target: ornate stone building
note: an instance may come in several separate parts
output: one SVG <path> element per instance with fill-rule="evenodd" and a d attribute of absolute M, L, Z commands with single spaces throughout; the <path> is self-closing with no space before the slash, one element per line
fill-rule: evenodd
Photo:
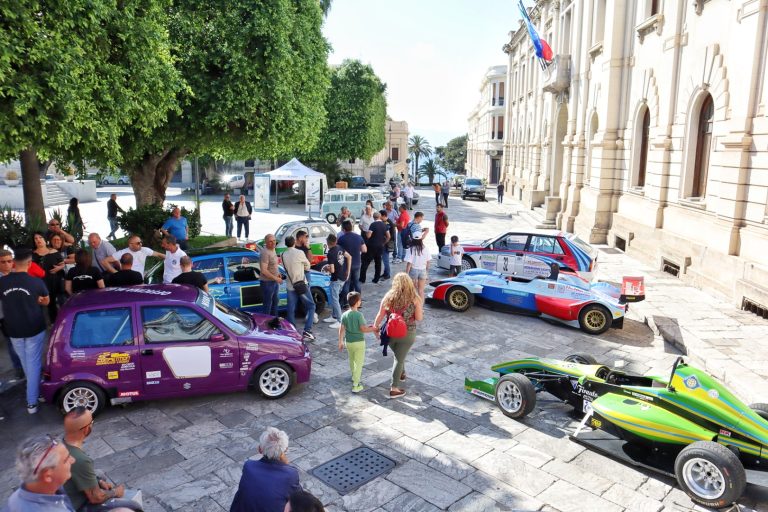
<path fill-rule="evenodd" d="M 768 3 L 755 0 L 539 0 L 529 12 L 541 36 L 549 42 L 555 53 L 554 63 L 542 70 L 524 26 L 513 32 L 503 50 L 509 55 L 507 123 L 504 145 L 503 177 L 513 194 L 531 208 L 541 208 L 546 225 L 577 232 L 594 243 L 609 243 L 692 284 L 718 291 L 745 307 L 768 310 L 768 127 L 766 58 L 768 39 Z"/>
<path fill-rule="evenodd" d="M 507 65 L 490 67 L 484 75 L 479 88 L 480 100 L 469 116 L 468 121 L 467 155 L 466 166 L 468 176 L 486 179 L 487 183 L 497 184 L 501 178 L 501 167 L 505 126 L 505 108 Z"/>

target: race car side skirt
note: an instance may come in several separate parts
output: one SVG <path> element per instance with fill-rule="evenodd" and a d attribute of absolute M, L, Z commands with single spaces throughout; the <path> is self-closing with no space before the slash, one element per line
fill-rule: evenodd
<path fill-rule="evenodd" d="M 475 395 L 490 401 L 495 401 L 495 388 L 499 378 L 491 378 L 483 380 L 471 380 L 466 377 L 464 386 L 465 390 L 471 394 Z"/>

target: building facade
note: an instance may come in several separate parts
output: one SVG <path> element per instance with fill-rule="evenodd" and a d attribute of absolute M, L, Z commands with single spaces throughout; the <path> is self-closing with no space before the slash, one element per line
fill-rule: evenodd
<path fill-rule="evenodd" d="M 406 121 L 394 121 L 388 118 L 385 125 L 385 146 L 369 160 L 357 159 L 339 161 L 340 166 L 352 175 L 364 176 L 368 182 L 377 183 L 383 183 L 395 174 L 407 173 L 408 145 L 408 125 Z"/>
<path fill-rule="evenodd" d="M 523 25 L 512 34 L 504 49 L 509 58 L 508 74 L 507 133 L 504 143 L 504 179 L 516 197 L 532 208 L 542 207 L 546 224 L 582 235 L 592 242 L 613 245 L 691 284 L 720 292 L 744 308 L 768 310 L 768 121 L 766 75 L 768 3 L 752 0 L 624 0 L 538 0 L 529 13 L 541 36 L 549 42 L 556 54 L 552 64 L 542 69 Z"/>
<path fill-rule="evenodd" d="M 507 66 L 501 65 L 490 67 L 484 76 L 479 87 L 480 99 L 468 118 L 467 157 L 466 164 L 467 176 L 483 178 L 490 184 L 497 184 L 501 178 L 504 133 L 506 128 L 505 117 L 505 107 L 507 72 Z"/>

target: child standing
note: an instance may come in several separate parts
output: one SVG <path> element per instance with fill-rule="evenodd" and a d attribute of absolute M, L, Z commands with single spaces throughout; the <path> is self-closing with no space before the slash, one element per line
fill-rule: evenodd
<path fill-rule="evenodd" d="M 462 260 L 464 252 L 463 248 L 458 242 L 458 236 L 451 236 L 450 255 L 450 276 L 453 277 L 457 275 L 461 272 L 462 266 Z"/>
<path fill-rule="evenodd" d="M 361 303 L 361 296 L 359 292 L 351 292 L 347 295 L 347 299 L 350 309 L 343 314 L 341 318 L 341 326 L 339 329 L 339 338 L 338 345 L 339 351 L 343 350 L 345 343 L 348 353 L 349 363 L 353 382 L 352 393 L 360 393 L 363 389 L 361 382 L 361 374 L 365 359 L 365 342 L 364 333 L 377 331 L 372 325 L 366 325 L 365 319 L 363 315 L 359 310 Z"/>

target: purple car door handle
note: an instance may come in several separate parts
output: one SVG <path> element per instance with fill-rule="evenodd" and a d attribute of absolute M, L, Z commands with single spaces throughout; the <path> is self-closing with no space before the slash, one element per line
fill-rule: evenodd
<path fill-rule="evenodd" d="M 154 352 L 153 349 L 143 349 L 142 351 L 141 349 L 141 354 L 144 355 L 153 355 Z"/>

